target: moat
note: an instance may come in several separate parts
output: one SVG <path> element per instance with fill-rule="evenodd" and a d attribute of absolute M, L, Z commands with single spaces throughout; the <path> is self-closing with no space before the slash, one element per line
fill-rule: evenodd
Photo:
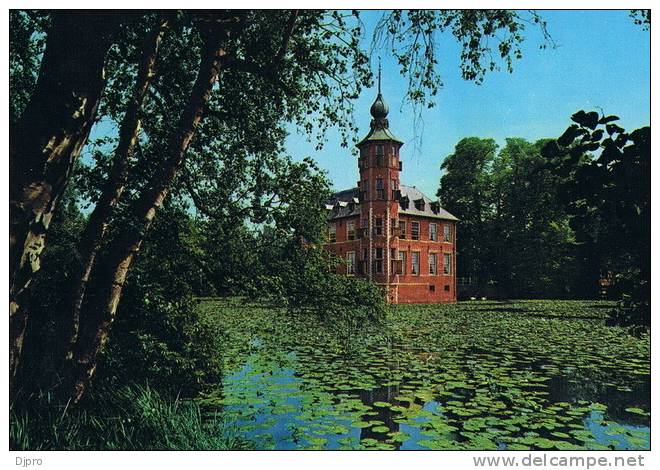
<path fill-rule="evenodd" d="M 221 411 L 226 425 L 260 449 L 436 449 L 509 450 L 646 449 L 650 448 L 650 336 L 634 337 L 622 328 L 605 326 L 604 318 L 612 303 L 593 301 L 554 301 L 468 302 L 452 305 L 396 306 L 384 325 L 350 332 L 293 319 L 278 309 L 243 304 L 236 301 L 205 301 L 200 308 L 223 326 L 227 335 L 224 351 L 225 375 L 222 386 L 200 400 L 209 416 Z"/>

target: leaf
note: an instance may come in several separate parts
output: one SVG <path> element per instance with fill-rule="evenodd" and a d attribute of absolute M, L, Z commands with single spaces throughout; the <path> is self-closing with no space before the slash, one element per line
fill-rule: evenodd
<path fill-rule="evenodd" d="M 598 113 L 593 111 L 587 113 L 587 112 L 581 110 L 571 116 L 572 120 L 577 123 L 581 126 L 590 128 L 591 130 L 595 129 L 598 124 L 599 118 Z"/>
<path fill-rule="evenodd" d="M 598 129 L 592 133 L 590 139 L 592 140 L 590 141 L 598 142 L 602 139 L 604 132 L 602 129 Z"/>
<path fill-rule="evenodd" d="M 579 127 L 574 124 L 567 128 L 565 132 L 557 139 L 557 143 L 559 146 L 566 147 L 571 144 L 574 140 L 579 134 Z"/>
<path fill-rule="evenodd" d="M 629 407 L 631 408 L 626 408 L 625 411 L 630 413 L 644 416 L 648 416 L 650 414 L 649 413 L 640 408 L 634 407 Z"/>
<path fill-rule="evenodd" d="M 386 433 L 390 431 L 390 429 L 386 426 L 376 426 L 370 429 L 373 430 L 371 431 L 378 433 Z"/>
<path fill-rule="evenodd" d="M 625 131 L 624 129 L 619 126 L 615 124 L 607 124 L 606 127 L 606 129 L 609 135 L 611 135 L 615 133 L 621 133 Z"/>
<path fill-rule="evenodd" d="M 614 115 L 609 115 L 611 116 L 605 116 L 601 118 L 598 122 L 600 124 L 605 124 L 609 123 L 613 121 L 619 120 L 619 117 Z"/>

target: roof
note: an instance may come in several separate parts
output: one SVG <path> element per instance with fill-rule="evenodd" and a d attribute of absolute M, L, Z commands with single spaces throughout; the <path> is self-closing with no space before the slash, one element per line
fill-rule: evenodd
<path fill-rule="evenodd" d="M 326 207 L 330 210 L 336 209 L 329 215 L 329 219 L 334 219 L 353 216 L 361 213 L 358 197 L 359 193 L 359 188 L 355 187 L 350 189 L 341 191 L 333 194 L 330 199 L 326 203 Z"/>
<path fill-rule="evenodd" d="M 400 186 L 401 192 L 401 198 L 407 197 L 410 201 L 408 208 L 404 210 L 400 208 L 398 213 L 403 214 L 444 219 L 457 221 L 459 219 L 440 206 L 438 212 L 436 213 L 432 211 L 431 206 L 432 200 L 425 195 L 418 189 L 415 186 L 411 187 L 402 185 Z M 420 199 L 424 200 L 424 210 L 418 210 L 413 202 Z"/>
<path fill-rule="evenodd" d="M 356 146 L 359 146 L 365 142 L 370 141 L 379 141 L 386 140 L 393 141 L 398 143 L 403 144 L 403 142 L 393 135 L 393 134 L 387 127 L 383 128 L 377 127 L 372 127 L 369 133 L 361 141 L 356 144 Z"/>
<path fill-rule="evenodd" d="M 456 221 L 460 220 L 441 207 L 436 214 L 431 208 L 432 200 L 415 187 L 400 185 L 401 195 L 402 199 L 406 197 L 409 199 L 410 203 L 405 210 L 400 207 L 399 214 L 412 215 L 414 216 Z M 361 213 L 360 204 L 358 198 L 359 192 L 359 188 L 355 187 L 350 189 L 344 190 L 333 194 L 326 204 L 327 208 L 332 211 L 328 218 L 331 220 L 358 215 Z M 423 210 L 416 209 L 414 201 L 421 199 L 425 202 Z"/>

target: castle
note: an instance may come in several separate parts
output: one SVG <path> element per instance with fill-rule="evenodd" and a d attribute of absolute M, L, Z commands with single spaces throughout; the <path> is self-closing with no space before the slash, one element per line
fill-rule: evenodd
<path fill-rule="evenodd" d="M 442 208 L 438 201 L 433 201 L 413 186 L 400 185 L 400 174 L 403 168 L 400 158 L 400 150 L 403 144 L 389 129 L 388 108 L 381 94 L 379 69 L 377 97 L 370 110 L 372 119 L 369 134 L 356 145 L 359 150 L 358 168 L 360 176 L 357 187 L 335 193 L 327 203 L 328 215 L 328 238 L 326 248 L 345 260 L 338 269 L 340 274 L 365 277 L 383 287 L 390 303 L 444 303 L 456 301 L 456 228 L 457 218 Z"/>

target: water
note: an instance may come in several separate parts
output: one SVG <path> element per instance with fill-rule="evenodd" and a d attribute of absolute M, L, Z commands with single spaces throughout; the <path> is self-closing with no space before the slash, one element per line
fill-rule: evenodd
<path fill-rule="evenodd" d="M 212 413 L 221 408 L 235 424 L 240 434 L 261 449 L 564 449 L 650 449 L 650 378 L 648 337 L 635 339 L 620 329 L 606 327 L 600 317 L 602 308 L 576 308 L 585 304 L 548 305 L 549 315 L 543 316 L 543 305 L 518 303 L 508 312 L 506 303 L 488 307 L 481 302 L 471 309 L 469 305 L 399 308 L 383 330 L 364 332 L 347 341 L 329 329 L 307 327 L 299 322 L 290 322 L 261 308 L 237 318 L 242 311 L 213 307 L 225 323 L 233 342 L 227 353 L 228 372 L 221 387 L 202 401 Z"/>

